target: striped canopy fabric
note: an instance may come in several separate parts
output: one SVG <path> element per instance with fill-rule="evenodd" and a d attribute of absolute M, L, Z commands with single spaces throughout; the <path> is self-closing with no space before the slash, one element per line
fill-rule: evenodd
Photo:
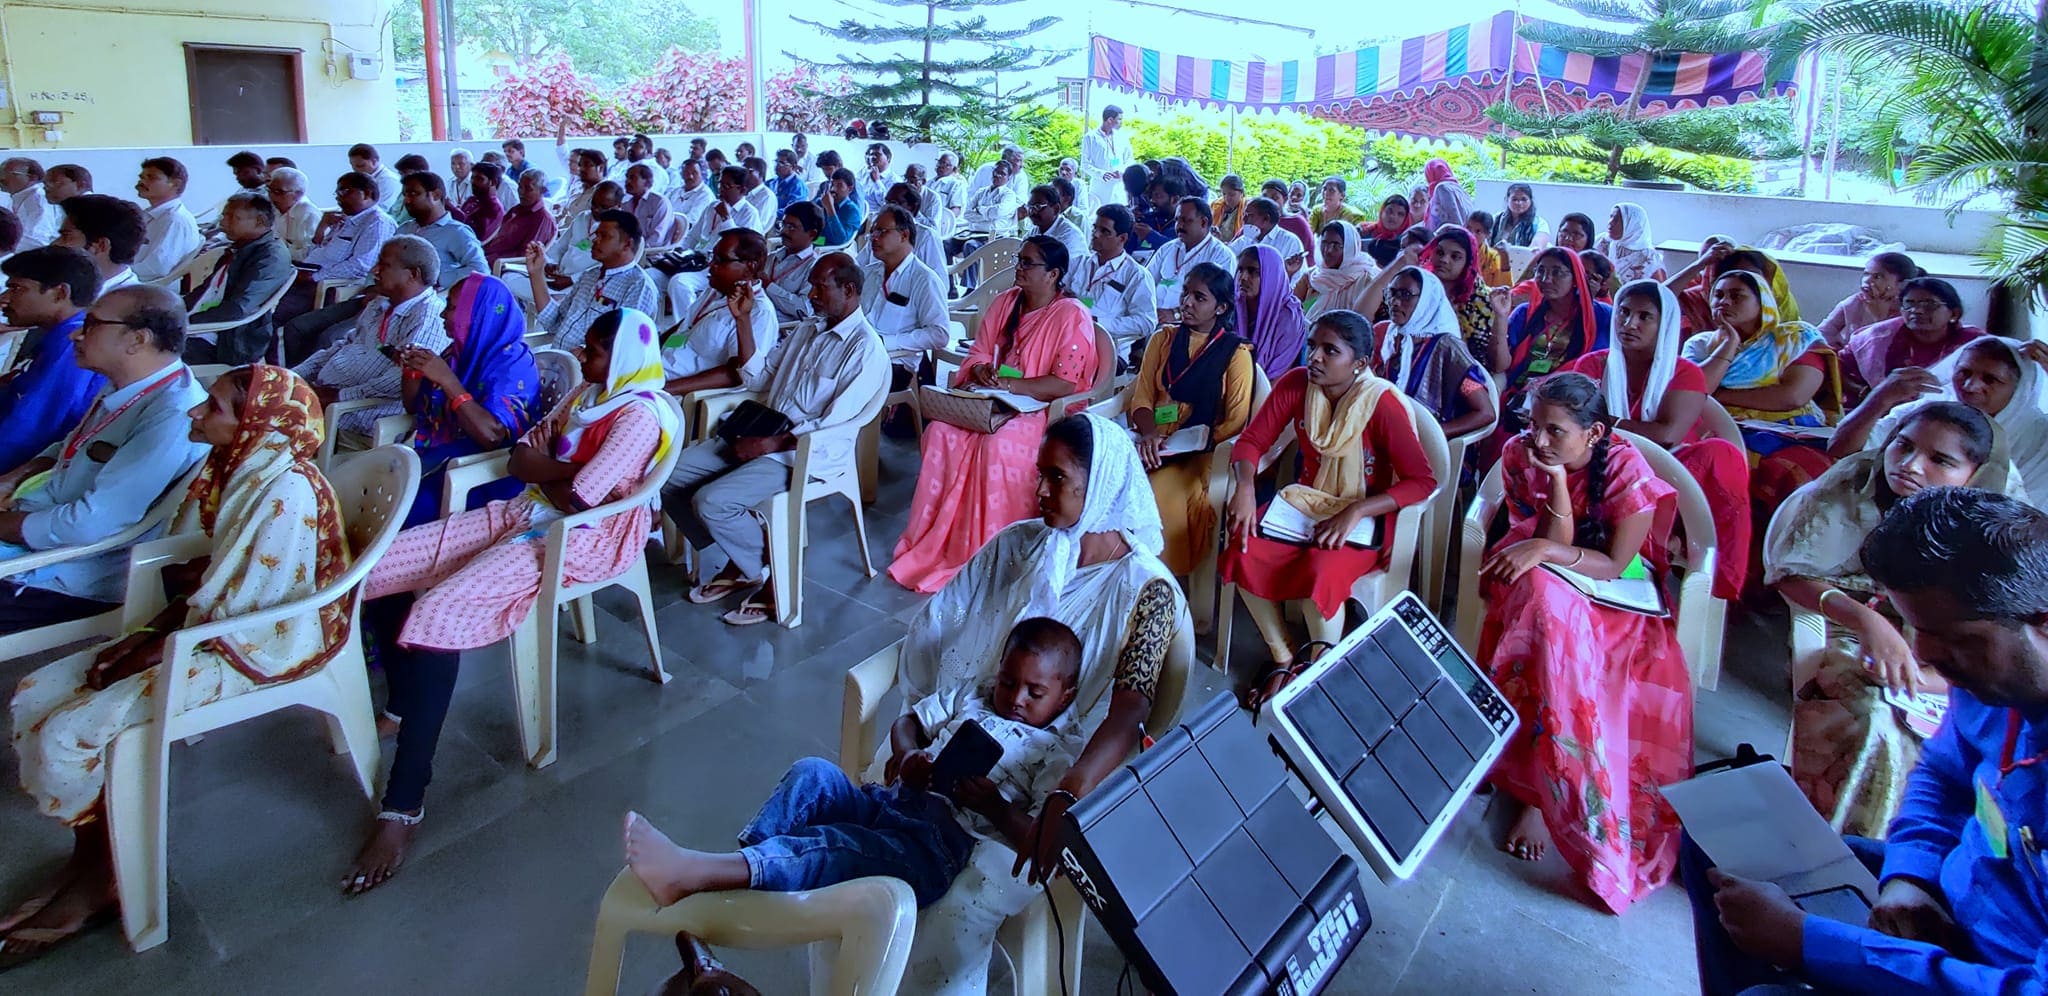
<path fill-rule="evenodd" d="M 1490 130 L 1483 107 L 1504 97 L 1519 105 L 1567 109 L 1625 100 L 1644 72 L 1649 74 L 1640 105 L 1648 113 L 1741 102 L 1790 90 L 1790 81 L 1766 82 L 1763 53 L 1590 56 L 1536 44 L 1516 36 L 1517 14 L 1505 10 L 1485 20 L 1371 48 L 1278 63 L 1179 56 L 1099 36 L 1092 37 L 1091 80 L 1116 89 L 1149 95 L 1166 101 L 1255 110 L 1288 109 L 1384 129 L 1435 135 Z"/>

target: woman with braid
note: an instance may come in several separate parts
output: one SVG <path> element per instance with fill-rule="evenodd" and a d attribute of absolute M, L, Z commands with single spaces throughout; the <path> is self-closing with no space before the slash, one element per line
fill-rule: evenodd
<path fill-rule="evenodd" d="M 1679 825 L 1658 787 L 1690 776 L 1692 752 L 1690 678 L 1670 620 L 1594 603 L 1553 568 L 1600 580 L 1639 576 L 1662 578 L 1676 495 L 1628 441 L 1614 437 L 1601 386 L 1581 373 L 1561 373 L 1540 380 L 1533 391 L 1530 427 L 1509 441 L 1502 456 L 1507 533 L 1490 548 L 1479 571 L 1486 610 L 1478 656 L 1520 717 L 1521 727 L 1491 774 L 1493 783 L 1523 808 L 1503 846 L 1516 857 L 1535 861 L 1553 840 L 1578 880 L 1609 910 L 1618 913 L 1669 879 L 1678 853 Z"/>

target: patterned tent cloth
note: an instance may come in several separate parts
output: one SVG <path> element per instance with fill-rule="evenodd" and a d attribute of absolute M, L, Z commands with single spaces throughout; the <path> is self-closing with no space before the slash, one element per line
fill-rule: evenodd
<path fill-rule="evenodd" d="M 1743 102 L 1792 90 L 1790 81 L 1766 81 L 1763 52 L 1596 57 L 1541 45 L 1516 36 L 1517 24 L 1534 21 L 1505 10 L 1485 20 L 1374 47 L 1277 63 L 1178 56 L 1094 35 L 1090 79 L 1110 87 L 1172 102 L 1255 110 L 1294 110 L 1372 129 L 1438 137 L 1492 131 L 1483 109 L 1504 97 L 1524 109 L 1570 110 L 1625 101 L 1644 72 L 1649 74 L 1640 103 L 1644 114 Z"/>

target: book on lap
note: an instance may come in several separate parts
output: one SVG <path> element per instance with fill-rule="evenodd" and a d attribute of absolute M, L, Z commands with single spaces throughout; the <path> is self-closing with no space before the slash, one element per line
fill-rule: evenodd
<path fill-rule="evenodd" d="M 1012 392 L 991 388 L 969 387 L 942 388 L 947 393 L 966 398 L 990 398 L 1020 413 L 1031 413 L 1043 410 L 1050 406 L 1048 402 Z"/>
<path fill-rule="evenodd" d="M 1209 448 L 1209 427 L 1205 425 L 1194 425 L 1182 428 L 1167 436 L 1160 453 L 1161 457 L 1169 457 L 1202 452 Z M 1134 445 L 1143 439 L 1133 428 L 1130 432 Z"/>
<path fill-rule="evenodd" d="M 1661 589 L 1645 570 L 1639 574 L 1633 569 L 1638 565 L 1633 562 L 1623 576 L 1609 580 L 1597 579 L 1553 564 L 1542 564 L 1542 568 L 1553 573 L 1597 604 L 1654 617 L 1669 617 L 1669 612 L 1664 603 Z"/>
<path fill-rule="evenodd" d="M 1259 532 L 1267 538 L 1280 542 L 1302 545 L 1313 544 L 1315 527 L 1321 520 L 1307 514 L 1282 497 L 1276 497 L 1269 504 L 1260 521 Z M 1368 516 L 1355 525 L 1346 538 L 1346 544 L 1359 547 L 1372 547 L 1377 543 L 1378 517 Z"/>

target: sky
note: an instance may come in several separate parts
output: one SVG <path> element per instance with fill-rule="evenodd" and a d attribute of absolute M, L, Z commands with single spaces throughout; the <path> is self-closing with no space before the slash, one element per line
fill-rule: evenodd
<path fill-rule="evenodd" d="M 1517 5 L 1526 15 L 1580 23 L 1583 19 L 1543 0 L 1447 0 L 1415 5 L 1375 4 L 1370 18 L 1350 17 L 1338 24 L 1314 18 L 1312 5 L 1263 5 L 1227 0 L 1081 0 L 1024 0 L 985 9 L 992 26 L 1017 26 L 1049 13 L 1063 20 L 1032 39 L 1040 45 L 1074 49 L 1072 54 L 1043 73 L 1042 84 L 1050 84 L 1054 76 L 1085 77 L 1087 44 L 1091 32 L 1187 56 L 1281 61 L 1426 33 L 1485 18 Z M 760 0 L 763 62 L 774 67 L 787 51 L 809 61 L 833 64 L 845 44 L 790 19 L 792 12 L 825 24 L 847 19 L 876 24 L 921 22 L 922 7 L 898 7 L 876 0 Z M 698 13 L 720 20 L 722 47 L 738 53 L 743 35 L 742 5 L 734 0 L 718 0 L 693 6 Z"/>

